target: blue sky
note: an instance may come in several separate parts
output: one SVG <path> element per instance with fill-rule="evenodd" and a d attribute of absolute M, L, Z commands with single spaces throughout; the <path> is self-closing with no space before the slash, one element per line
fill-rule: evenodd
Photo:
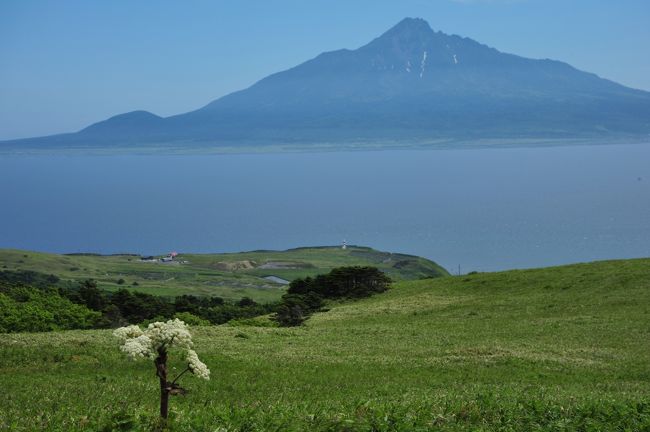
<path fill-rule="evenodd" d="M 165 116 L 195 109 L 222 95 L 248 86 L 271 73 L 288 68 L 328 50 L 360 47 L 407 16 L 425 18 L 434 29 L 469 37 L 504 51 L 535 58 L 554 58 L 632 87 L 650 91 L 650 1 L 646 0 L 329 0 L 232 0 L 228 1 L 106 0 L 75 0 L 61 1 L 1 0 L 0 5 L 0 140 L 75 131 L 92 123 L 122 112 L 143 109 Z"/>

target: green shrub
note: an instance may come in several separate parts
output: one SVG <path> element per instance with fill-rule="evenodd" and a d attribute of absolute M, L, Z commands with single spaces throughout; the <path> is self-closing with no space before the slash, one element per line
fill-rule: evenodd
<path fill-rule="evenodd" d="M 177 318 L 191 326 L 208 326 L 213 325 L 207 320 L 192 314 L 192 313 L 188 312 L 177 312 L 174 316 L 174 318 Z"/>
<path fill-rule="evenodd" d="M 60 296 L 56 290 L 45 291 L 26 287 L 17 287 L 8 289 L 4 288 L 5 293 L 0 293 L 0 332 L 33 332 L 72 329 L 87 329 L 95 327 L 101 317 L 100 313 L 91 310 L 84 306 L 75 304 L 69 300 Z"/>

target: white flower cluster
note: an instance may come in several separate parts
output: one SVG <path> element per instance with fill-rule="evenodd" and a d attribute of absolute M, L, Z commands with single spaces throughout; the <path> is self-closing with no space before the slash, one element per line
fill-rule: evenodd
<path fill-rule="evenodd" d="M 187 358 L 188 366 L 191 372 L 196 376 L 203 379 L 208 380 L 210 379 L 210 371 L 206 365 L 199 360 L 197 353 L 193 350 L 189 349 L 187 353 Z"/>
<path fill-rule="evenodd" d="M 141 335 L 136 337 L 132 338 L 126 340 L 121 347 L 121 350 L 134 359 L 140 357 L 152 357 L 154 352 L 152 348 L 152 344 L 151 339 L 145 335 Z"/>
<path fill-rule="evenodd" d="M 119 339 L 122 344 L 128 339 L 137 337 L 143 334 L 143 333 L 139 326 L 135 325 L 131 325 L 129 326 L 123 327 L 116 329 L 112 334 Z"/>
<path fill-rule="evenodd" d="M 151 339 L 152 348 L 157 351 L 157 349 L 164 346 L 166 347 L 177 346 L 184 349 L 190 349 L 192 345 L 191 334 L 189 333 L 187 325 L 182 321 L 178 319 L 174 319 L 166 322 L 157 322 L 150 324 L 144 333 L 147 336 Z"/>
<path fill-rule="evenodd" d="M 174 319 L 166 322 L 156 322 L 151 324 L 143 331 L 138 325 L 133 325 L 116 329 L 112 334 L 120 341 L 121 345 L 120 349 L 129 356 L 135 359 L 144 357 L 151 358 L 156 357 L 161 348 L 168 349 L 175 346 L 187 350 L 187 357 L 188 367 L 191 372 L 198 377 L 208 380 L 210 372 L 206 365 L 200 361 L 196 352 L 191 349 L 193 345 L 188 327 L 184 322 L 178 319 Z"/>

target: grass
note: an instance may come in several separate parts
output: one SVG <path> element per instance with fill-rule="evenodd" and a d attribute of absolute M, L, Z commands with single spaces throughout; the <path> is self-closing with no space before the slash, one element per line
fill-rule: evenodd
<path fill-rule="evenodd" d="M 389 292 L 364 300 L 333 305 L 329 311 L 314 315 L 304 327 L 290 329 L 256 326 L 223 326 L 194 329 L 197 351 L 213 372 L 209 383 L 188 377 L 183 384 L 192 391 L 186 396 L 172 399 L 171 430 L 251 431 L 256 430 L 297 431 L 535 430 L 582 431 L 650 430 L 650 258 L 400 282 Z M 0 335 L 0 374 L 3 384 L 3 402 L 0 411 L 0 430 L 148 430 L 156 427 L 157 385 L 150 362 L 131 362 L 121 355 L 109 331 L 71 331 L 58 333 Z"/>
<path fill-rule="evenodd" d="M 374 265 L 397 280 L 404 280 L 447 275 L 446 271 L 432 261 L 413 256 L 378 251 L 363 247 L 348 247 L 345 251 L 338 247 L 295 248 L 287 251 L 261 251 L 227 254 L 180 254 L 176 260 L 189 262 L 181 265 L 140 262 L 139 256 L 123 255 L 100 256 L 96 255 L 64 255 L 15 250 L 0 249 L 0 270 L 30 270 L 54 274 L 66 280 L 82 280 L 91 278 L 97 281 L 100 288 L 114 290 L 125 287 L 135 291 L 164 296 L 173 296 L 185 294 L 219 296 L 229 300 L 235 300 L 247 296 L 259 302 L 277 301 L 284 292 L 283 285 L 266 280 L 265 276 L 274 276 L 287 280 L 329 272 L 334 267 L 350 265 Z M 252 268 L 234 269 L 243 263 L 252 264 Z M 277 268 L 260 268 L 269 263 L 275 263 Z M 116 282 L 121 279 L 125 280 L 124 285 Z"/>

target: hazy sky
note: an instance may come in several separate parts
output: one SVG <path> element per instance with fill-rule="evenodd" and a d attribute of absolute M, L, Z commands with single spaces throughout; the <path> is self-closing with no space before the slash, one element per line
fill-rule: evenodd
<path fill-rule="evenodd" d="M 165 116 L 195 109 L 222 95 L 248 86 L 267 75 L 293 66 L 326 51 L 343 48 L 356 48 L 368 42 L 407 16 L 425 18 L 435 30 L 466 36 L 504 51 L 528 57 L 557 59 L 631 87 L 650 90 L 650 0 L 283 0 L 177 1 L 155 0 L 72 0 L 62 1 L 1 0 L 0 5 L 0 140 L 75 131 L 92 123 L 122 112 L 143 109 Z"/>

